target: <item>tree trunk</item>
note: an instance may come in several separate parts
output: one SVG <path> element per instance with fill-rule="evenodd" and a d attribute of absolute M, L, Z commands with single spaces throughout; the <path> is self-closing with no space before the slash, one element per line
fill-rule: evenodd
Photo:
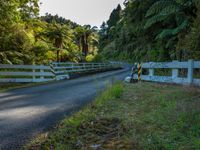
<path fill-rule="evenodd" d="M 85 35 L 85 58 L 87 56 L 89 49 L 88 39 L 88 35 Z"/>
<path fill-rule="evenodd" d="M 81 37 L 81 41 L 82 45 L 81 43 L 82 47 L 82 52 L 84 55 L 85 57 L 85 36 L 83 36 Z"/>
<path fill-rule="evenodd" d="M 89 47 L 88 46 L 87 42 L 85 45 L 85 58 L 87 56 Z"/>
<path fill-rule="evenodd" d="M 82 41 L 81 38 L 77 41 L 79 41 L 78 44 L 79 49 L 81 52 L 82 48 L 81 50 Z"/>
<path fill-rule="evenodd" d="M 57 62 L 60 62 L 59 55 L 60 51 L 58 49 L 57 51 Z"/>

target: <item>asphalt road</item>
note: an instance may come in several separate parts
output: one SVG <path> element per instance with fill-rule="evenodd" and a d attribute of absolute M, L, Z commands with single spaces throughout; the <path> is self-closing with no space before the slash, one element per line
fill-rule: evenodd
<path fill-rule="evenodd" d="M 37 86 L 19 89 L 7 91 L 7 92 L 0 93 L 0 150 L 14 150 L 19 149 L 27 142 L 34 137 L 40 133 L 44 132 L 55 126 L 60 120 L 76 111 L 86 104 L 92 101 L 97 94 L 109 84 L 113 83 L 113 80 L 121 80 L 125 78 L 129 73 L 129 69 L 123 69 L 125 70 L 120 70 L 103 73 L 96 74 L 91 76 L 83 77 L 71 80 L 60 81 L 60 82 Z"/>

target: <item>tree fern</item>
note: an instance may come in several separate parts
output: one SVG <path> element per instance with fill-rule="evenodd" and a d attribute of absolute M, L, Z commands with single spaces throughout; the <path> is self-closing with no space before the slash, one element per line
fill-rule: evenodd
<path fill-rule="evenodd" d="M 27 56 L 22 54 L 22 53 L 15 51 L 7 50 L 9 51 L 1 51 L 0 54 L 0 63 L 12 64 L 14 62 L 19 62 L 20 61 L 20 57 L 25 56 Z"/>
<path fill-rule="evenodd" d="M 175 35 L 179 33 L 181 31 L 187 28 L 189 24 L 188 20 L 184 20 L 186 21 L 182 22 L 182 24 L 181 24 L 176 28 L 173 30 L 173 35 Z"/>
<path fill-rule="evenodd" d="M 173 33 L 174 29 L 164 29 L 161 33 L 156 36 L 156 41 L 158 39 L 162 39 L 169 36 L 173 35 Z"/>
<path fill-rule="evenodd" d="M 177 39 L 177 37 L 173 37 L 169 39 L 165 46 L 165 48 L 168 48 L 175 47 L 175 42 Z"/>
<path fill-rule="evenodd" d="M 168 15 L 174 14 L 180 11 L 180 7 L 176 6 L 178 5 L 171 5 L 173 4 L 169 5 L 162 9 L 159 13 L 160 14 L 170 16 Z"/>
<path fill-rule="evenodd" d="M 166 19 L 172 15 L 177 13 L 180 12 L 180 6 L 173 0 L 161 0 L 153 4 L 147 12 L 146 15 L 146 17 L 151 17 L 147 19 L 146 23 L 145 28 L 151 27 L 154 24 L 158 22 L 162 21 Z"/>
<path fill-rule="evenodd" d="M 146 29 L 150 27 L 154 24 L 158 22 L 160 22 L 166 19 L 168 16 L 161 14 L 157 15 L 156 15 L 150 18 L 146 21 L 146 23 L 144 27 Z"/>
<path fill-rule="evenodd" d="M 168 36 L 173 36 L 177 34 L 181 31 L 185 29 L 188 25 L 188 21 L 186 19 L 182 24 L 177 27 L 173 29 L 164 29 L 161 33 L 157 35 L 156 39 L 162 39 Z"/>
<path fill-rule="evenodd" d="M 182 24 L 185 20 L 188 20 L 186 14 L 185 16 L 184 12 L 178 12 L 177 14 L 176 12 L 175 19 L 175 20 L 178 25 Z"/>
<path fill-rule="evenodd" d="M 146 17 L 149 17 L 153 15 L 158 14 L 162 11 L 163 11 L 167 6 L 169 10 L 170 7 L 173 8 L 177 7 L 177 4 L 173 1 L 175 0 L 161 0 L 153 4 L 147 12 L 146 15 Z"/>

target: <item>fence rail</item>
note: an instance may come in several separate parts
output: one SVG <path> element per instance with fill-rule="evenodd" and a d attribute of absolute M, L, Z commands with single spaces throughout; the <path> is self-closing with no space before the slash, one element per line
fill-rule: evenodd
<path fill-rule="evenodd" d="M 33 65 L 14 65 L 0 64 L 0 82 L 6 82 L 4 83 L 11 82 L 45 82 L 50 81 L 54 79 L 54 75 L 51 70 L 50 66 L 38 65 L 39 66 Z"/>
<path fill-rule="evenodd" d="M 121 68 L 121 64 L 113 63 L 74 63 L 68 62 L 70 63 L 52 63 L 48 66 L 40 65 L 14 65 L 0 64 L 0 83 L 3 82 L 5 83 L 10 82 L 45 82 L 55 80 L 61 80 L 67 78 L 69 78 L 69 75 L 73 73 L 84 73 L 98 71 L 105 71 L 105 70 Z"/>
<path fill-rule="evenodd" d="M 147 81 L 164 82 L 168 83 L 187 84 L 192 84 L 200 86 L 200 78 L 195 78 L 194 75 L 194 70 L 196 69 L 200 69 L 200 61 L 196 61 L 190 60 L 187 62 L 181 62 L 177 61 L 169 62 L 155 62 L 143 63 L 142 65 L 142 69 L 145 70 L 147 69 L 148 71 L 148 75 L 143 75 L 142 74 L 141 79 Z M 161 76 L 155 75 L 155 69 L 172 69 L 171 76 Z M 179 75 L 180 69 L 186 69 L 187 73 L 186 77 L 180 77 L 180 73 Z M 135 73 L 134 78 L 138 78 L 138 77 Z M 200 70 L 197 72 L 199 73 L 198 75 L 200 76 Z"/>

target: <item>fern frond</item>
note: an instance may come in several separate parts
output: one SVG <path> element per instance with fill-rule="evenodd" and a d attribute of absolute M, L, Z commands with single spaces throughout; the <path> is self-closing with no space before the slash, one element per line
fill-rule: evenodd
<path fill-rule="evenodd" d="M 161 33 L 156 36 L 156 41 L 158 39 L 162 39 L 169 36 L 173 35 L 173 30 L 175 29 L 164 29 Z"/>
<path fill-rule="evenodd" d="M 15 51 L 5 51 L 4 53 L 8 56 L 14 56 L 12 57 L 16 56 L 21 57 L 24 55 L 22 53 Z"/>
<path fill-rule="evenodd" d="M 180 7 L 179 7 L 176 5 L 170 5 L 168 6 L 167 6 L 160 11 L 159 14 L 162 15 L 169 15 L 174 14 L 180 11 Z"/>
<path fill-rule="evenodd" d="M 165 47 L 166 48 L 171 48 L 169 47 L 175 46 L 175 42 L 177 39 L 176 35 L 175 37 L 170 38 L 167 43 Z"/>
<path fill-rule="evenodd" d="M 156 39 L 162 39 L 169 36 L 173 36 L 176 35 L 186 28 L 188 26 L 188 22 L 186 19 L 184 22 L 181 22 L 183 23 L 179 26 L 173 29 L 166 29 L 162 31 L 159 35 L 157 35 Z"/>
<path fill-rule="evenodd" d="M 176 35 L 177 34 L 188 27 L 189 23 L 188 20 L 186 20 L 182 22 L 183 23 L 178 26 L 178 27 L 173 30 L 173 35 Z"/>
<path fill-rule="evenodd" d="M 146 28 L 147 28 L 151 26 L 156 23 L 164 20 L 173 14 L 175 14 L 179 12 L 180 10 L 179 6 L 178 5 L 174 3 L 172 3 L 168 4 L 168 5 L 164 7 L 160 7 L 158 12 L 158 9 L 157 11 L 157 15 L 155 15 L 147 20 L 145 27 Z M 153 12 L 152 10 L 150 14 L 153 13 Z M 160 5 L 161 1 L 159 1 L 159 3 Z M 154 12 L 155 13 L 155 10 Z"/>
<path fill-rule="evenodd" d="M 176 16 L 176 21 L 178 25 L 182 24 L 186 19 L 187 21 L 187 16 L 183 13 L 185 12 L 180 12 L 176 13 L 176 14 L 175 18 Z"/>
<path fill-rule="evenodd" d="M 146 14 L 146 17 L 153 16 L 151 15 L 159 14 L 162 10 L 166 8 L 166 7 L 175 6 L 178 4 L 172 0 L 161 0 L 157 2 L 152 5 L 149 9 Z"/>
<path fill-rule="evenodd" d="M 164 20 L 169 16 L 165 15 L 159 15 L 161 14 L 154 16 L 148 19 L 147 19 L 146 23 L 144 27 L 146 29 L 150 27 L 154 24 L 158 22 L 160 22 Z"/>

